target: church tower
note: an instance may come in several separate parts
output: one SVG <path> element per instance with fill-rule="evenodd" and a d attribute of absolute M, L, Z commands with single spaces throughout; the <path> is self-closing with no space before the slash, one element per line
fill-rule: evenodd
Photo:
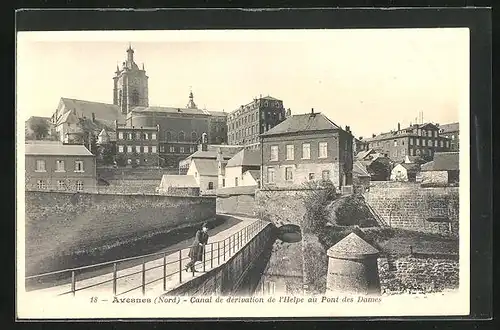
<path fill-rule="evenodd" d="M 121 69 L 117 64 L 115 75 L 113 78 L 114 82 L 113 97 L 113 104 L 119 106 L 123 114 L 127 114 L 136 106 L 148 107 L 148 77 L 144 68 L 144 63 L 141 70 L 134 61 L 134 51 L 130 44 L 126 52 L 127 52 L 127 59 L 122 64 Z"/>
<path fill-rule="evenodd" d="M 187 109 L 197 109 L 197 105 L 194 102 L 194 97 L 191 89 L 189 95 L 189 100 L 187 105 L 186 106 Z"/>

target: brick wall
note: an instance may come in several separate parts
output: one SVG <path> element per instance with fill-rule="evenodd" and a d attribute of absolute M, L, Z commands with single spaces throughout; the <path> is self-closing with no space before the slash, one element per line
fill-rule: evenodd
<path fill-rule="evenodd" d="M 458 258 L 452 257 L 441 258 L 433 257 L 425 257 L 407 256 L 391 261 L 391 266 L 385 257 L 378 260 L 378 267 L 382 293 L 389 294 L 397 294 L 411 291 L 415 293 L 422 293 L 437 292 L 446 289 L 457 289 L 459 285 L 459 265 Z"/>
<path fill-rule="evenodd" d="M 458 187 L 434 188 L 423 188 L 416 184 L 403 184 L 392 186 L 393 187 L 373 185 L 369 192 L 364 193 L 367 202 L 382 219 L 391 226 L 411 230 L 448 235 L 458 236 L 459 224 L 459 192 Z M 445 222 L 427 221 L 431 218 L 436 218 L 449 219 L 449 222 Z"/>
<path fill-rule="evenodd" d="M 45 271 L 55 265 L 60 258 L 82 254 L 88 254 L 94 251 L 101 251 L 121 245 L 129 243 L 146 236 L 167 231 L 174 228 L 197 223 L 215 217 L 215 197 L 179 197 L 152 195 L 75 194 L 67 193 L 45 192 L 26 192 L 25 203 L 26 266 L 28 274 L 39 272 L 42 267 Z"/>

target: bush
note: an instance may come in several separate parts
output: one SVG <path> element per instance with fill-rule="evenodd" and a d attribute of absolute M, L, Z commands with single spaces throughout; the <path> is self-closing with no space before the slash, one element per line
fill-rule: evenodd
<path fill-rule="evenodd" d="M 328 216 L 327 205 L 340 196 L 337 192 L 335 187 L 331 181 L 312 181 L 303 185 L 303 188 L 310 192 L 304 197 L 304 202 L 307 207 L 306 214 L 304 215 L 303 230 L 306 233 L 318 233 L 324 228 L 328 221 Z"/>

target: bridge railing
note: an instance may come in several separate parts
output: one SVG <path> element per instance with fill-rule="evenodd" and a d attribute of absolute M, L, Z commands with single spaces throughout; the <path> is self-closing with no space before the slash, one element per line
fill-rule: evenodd
<path fill-rule="evenodd" d="M 163 290 L 167 291 L 167 285 L 176 285 L 196 276 L 196 271 L 187 272 L 185 268 L 190 260 L 188 253 L 190 248 L 171 250 L 116 260 L 80 267 L 51 272 L 25 277 L 26 284 L 31 283 L 43 283 L 45 278 L 46 283 L 64 281 L 66 286 L 69 279 L 70 289 L 56 295 L 74 295 L 78 292 L 98 287 L 112 284 L 113 295 L 121 295 L 141 289 L 143 296 L 148 286 L 163 280 Z M 237 252 L 270 223 L 258 220 L 222 240 L 206 243 L 201 264 L 203 272 L 222 264 Z M 79 275 L 83 275 L 87 272 L 98 271 L 109 267 L 111 271 L 111 278 L 95 283 L 85 285 L 85 281 L 93 277 L 79 279 Z M 140 284 L 119 292 L 119 280 L 140 275 Z M 147 274 L 156 269 L 162 269 L 161 274 L 153 279 L 146 280 Z M 122 274 L 127 270 L 131 270 L 141 265 L 140 270 Z M 123 267 L 123 264 L 136 262 L 138 265 Z M 177 276 L 177 280 L 171 280 L 173 276 Z M 154 264 L 148 267 L 148 263 Z M 83 282 L 83 286 L 77 286 Z"/>

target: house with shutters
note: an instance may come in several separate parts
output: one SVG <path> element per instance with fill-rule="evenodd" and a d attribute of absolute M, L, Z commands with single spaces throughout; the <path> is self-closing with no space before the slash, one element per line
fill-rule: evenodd
<path fill-rule="evenodd" d="M 337 125 L 323 114 L 312 109 L 310 113 L 290 116 L 284 121 L 261 135 L 261 187 L 266 188 L 279 187 L 284 188 L 288 187 L 299 186 L 311 181 L 330 180 L 337 188 L 352 185 L 353 154 L 352 150 L 353 144 L 353 137 L 348 126 L 344 129 Z"/>

